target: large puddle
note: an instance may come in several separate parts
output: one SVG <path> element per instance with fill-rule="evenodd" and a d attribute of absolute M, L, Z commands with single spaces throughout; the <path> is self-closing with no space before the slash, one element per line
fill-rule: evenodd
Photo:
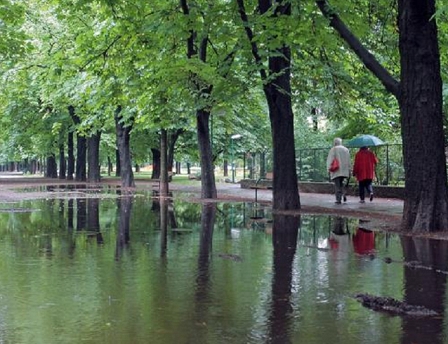
<path fill-rule="evenodd" d="M 0 343 L 7 343 L 318 343 L 444 343 L 446 338 L 445 303 L 448 246 L 446 242 L 407 238 L 363 229 L 359 220 L 327 216 L 273 217 L 269 209 L 250 203 L 225 203 L 203 205 L 176 198 L 161 203 L 148 193 L 136 197 L 53 199 L 0 205 Z M 437 316 L 415 316 L 376 311 L 363 306 L 354 296 L 359 293 L 392 298 L 437 312 Z"/>

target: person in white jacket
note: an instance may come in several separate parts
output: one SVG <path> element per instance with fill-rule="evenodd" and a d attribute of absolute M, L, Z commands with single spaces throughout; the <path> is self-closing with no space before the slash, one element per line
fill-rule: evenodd
<path fill-rule="evenodd" d="M 328 172 L 330 173 L 330 179 L 334 182 L 335 188 L 336 204 L 340 204 L 343 199 L 345 203 L 347 199 L 344 186 L 344 180 L 350 176 L 350 168 L 351 164 L 350 159 L 350 155 L 349 151 L 346 147 L 342 145 L 342 138 L 335 138 L 333 145 L 328 154 L 326 163 Z M 332 164 L 334 159 L 338 159 L 337 160 L 339 167 L 335 170 L 331 170 Z"/>

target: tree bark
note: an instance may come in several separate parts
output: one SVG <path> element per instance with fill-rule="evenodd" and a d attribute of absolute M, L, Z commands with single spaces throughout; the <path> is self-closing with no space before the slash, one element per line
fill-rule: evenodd
<path fill-rule="evenodd" d="M 205 110 L 199 110 L 197 113 L 197 135 L 199 147 L 201 164 L 201 198 L 211 198 L 209 199 L 217 198 L 217 191 L 215 182 L 214 167 L 212 160 L 212 153 L 210 137 L 209 124 L 210 112 Z"/>
<path fill-rule="evenodd" d="M 168 173 L 167 144 L 167 131 L 164 129 L 161 130 L 160 141 L 160 147 L 161 151 L 160 160 L 160 194 L 163 198 L 168 196 L 169 189 L 168 182 Z"/>
<path fill-rule="evenodd" d="M 48 178 L 58 178 L 57 169 L 57 165 L 55 156 L 53 154 L 47 157 L 47 163 L 45 176 Z"/>
<path fill-rule="evenodd" d="M 118 177 L 121 175 L 121 169 L 120 158 L 120 154 L 118 148 L 117 148 L 115 152 L 116 158 L 116 171 L 115 176 Z"/>
<path fill-rule="evenodd" d="M 59 147 L 59 179 L 66 179 L 66 161 L 65 156 L 64 145 L 62 142 Z"/>
<path fill-rule="evenodd" d="M 152 172 L 151 179 L 159 179 L 160 175 L 161 154 L 160 150 L 155 148 L 151 148 L 152 156 Z"/>
<path fill-rule="evenodd" d="M 73 133 L 71 130 L 68 134 L 67 153 L 68 153 L 67 168 L 67 180 L 73 180 L 73 176 L 75 169 L 74 147 L 73 137 Z"/>
<path fill-rule="evenodd" d="M 115 114 L 116 132 L 117 140 L 117 144 L 119 152 L 121 171 L 120 175 L 121 177 L 121 187 L 135 187 L 130 150 L 130 133 L 132 129 L 133 123 L 133 119 L 129 119 L 132 123 L 128 124 L 124 123 L 123 118 L 121 115 L 121 107 L 119 106 L 116 110 Z"/>
<path fill-rule="evenodd" d="M 75 181 L 86 181 L 86 139 L 78 133 L 77 136 L 77 150 L 76 148 L 77 155 L 76 160 Z M 79 125 L 81 123 L 81 119 L 77 116 L 75 112 L 74 107 L 69 106 L 69 113 L 75 125 Z"/>
<path fill-rule="evenodd" d="M 99 150 L 100 144 L 101 132 L 98 131 L 97 133 L 88 138 L 88 182 L 100 182 L 101 177 L 100 175 L 100 171 Z"/>
<path fill-rule="evenodd" d="M 440 68 L 440 59 L 435 18 L 431 19 L 435 12 L 435 1 L 399 0 L 398 4 L 399 14 L 399 47 L 401 58 L 401 86 L 399 102 L 401 117 L 401 126 L 403 142 L 403 152 L 405 175 L 405 197 L 403 223 L 403 229 L 409 231 L 448 230 L 448 205 L 445 145 L 443 126 L 442 101 L 442 84 Z"/>
<path fill-rule="evenodd" d="M 81 136 L 77 133 L 77 151 L 76 149 L 77 154 L 76 163 L 75 180 L 78 181 L 86 181 L 86 152 L 87 150 L 86 141 L 85 137 Z"/>

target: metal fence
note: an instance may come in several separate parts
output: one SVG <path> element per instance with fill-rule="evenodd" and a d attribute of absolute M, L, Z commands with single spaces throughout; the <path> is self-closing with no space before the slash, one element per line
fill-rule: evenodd
<path fill-rule="evenodd" d="M 381 185 L 399 185 L 404 183 L 404 173 L 402 151 L 402 144 L 387 144 L 382 146 L 372 147 L 370 148 L 376 155 L 379 161 L 376 167 L 376 178 L 375 183 Z M 329 174 L 326 167 L 326 160 L 330 148 L 313 148 L 309 149 L 302 149 L 298 150 L 297 163 L 298 180 L 302 181 L 325 182 L 329 181 Z M 350 151 L 353 165 L 355 155 L 359 148 L 351 148 Z"/>
<path fill-rule="evenodd" d="M 376 175 L 375 184 L 382 185 L 404 185 L 404 173 L 402 151 L 402 144 L 386 144 L 386 145 L 370 148 L 376 155 L 379 161 L 376 167 Z M 299 181 L 325 182 L 329 182 L 329 174 L 326 167 L 326 160 L 330 147 L 326 148 L 319 148 L 299 149 L 296 156 L 297 162 L 297 173 Z M 244 153 L 243 164 L 245 173 L 244 178 L 257 179 L 265 176 L 266 172 L 272 172 L 272 155 L 268 152 L 248 152 Z M 355 155 L 359 148 L 350 148 L 350 152 L 353 164 Z"/>

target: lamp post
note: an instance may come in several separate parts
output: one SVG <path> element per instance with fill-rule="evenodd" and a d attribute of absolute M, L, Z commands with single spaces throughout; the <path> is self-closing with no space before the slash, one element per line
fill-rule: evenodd
<path fill-rule="evenodd" d="M 235 171 L 234 154 L 233 141 L 242 137 L 242 135 L 238 134 L 236 134 L 231 136 L 231 158 L 232 176 L 232 183 L 236 182 L 235 181 Z"/>

